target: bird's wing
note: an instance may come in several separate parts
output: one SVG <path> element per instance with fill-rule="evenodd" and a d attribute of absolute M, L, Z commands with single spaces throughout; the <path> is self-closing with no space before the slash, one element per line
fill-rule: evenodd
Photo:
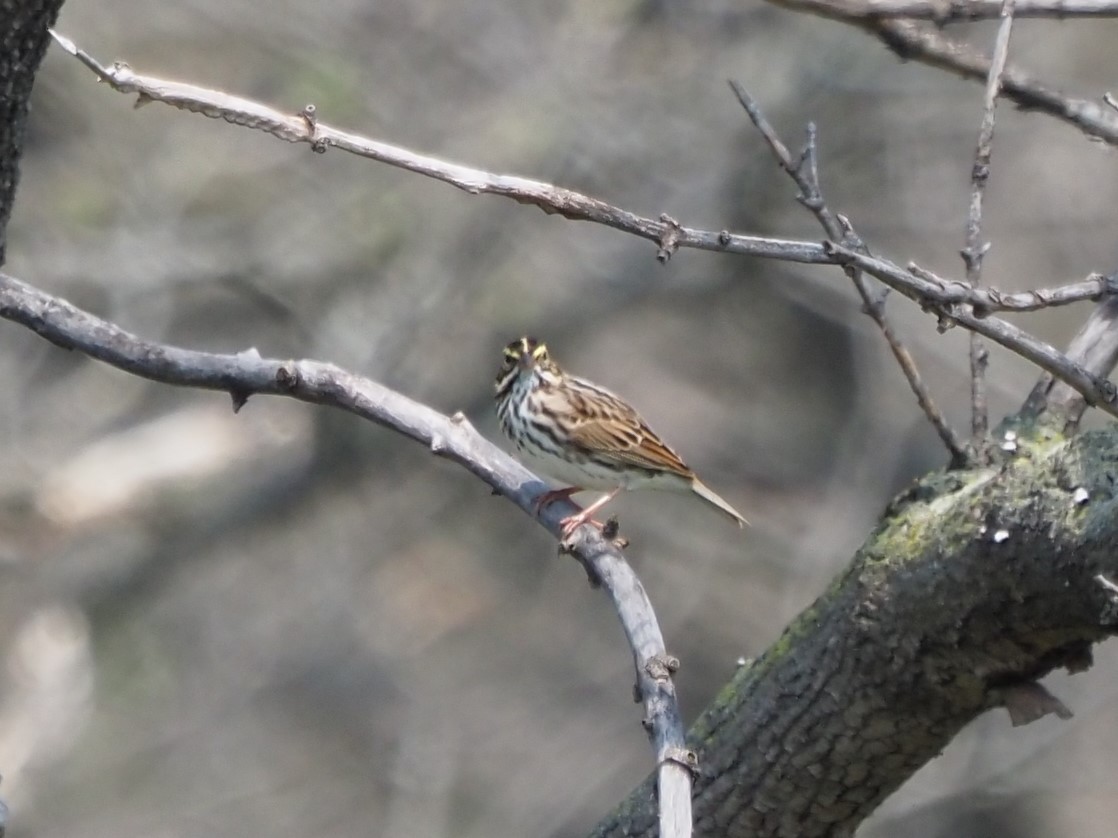
<path fill-rule="evenodd" d="M 573 398 L 567 418 L 571 423 L 572 441 L 587 452 L 602 458 L 615 459 L 620 464 L 677 474 L 689 478 L 695 476 L 682 459 L 653 432 L 632 407 L 614 394 L 590 384 L 594 391 L 592 398 Z"/>

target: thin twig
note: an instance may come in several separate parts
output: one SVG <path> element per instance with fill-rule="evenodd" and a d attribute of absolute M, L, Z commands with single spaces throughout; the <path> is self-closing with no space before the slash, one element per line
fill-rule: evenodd
<path fill-rule="evenodd" d="M 665 215 L 655 219 L 635 214 L 592 197 L 540 181 L 512 175 L 498 174 L 417 153 L 410 150 L 336 129 L 319 120 L 312 105 L 297 114 L 287 114 L 260 103 L 212 89 L 138 74 L 127 65 L 119 62 L 107 69 L 60 34 L 51 32 L 57 43 L 117 92 L 139 94 L 137 105 L 155 101 L 247 128 L 263 131 L 287 142 L 306 144 L 319 153 L 335 148 L 444 182 L 473 195 L 494 193 L 572 220 L 589 220 L 654 241 L 658 246 L 658 256 L 664 260 L 681 247 L 749 255 L 774 257 L 797 262 L 823 264 L 827 262 L 819 244 L 739 235 L 725 231 L 702 231 L 681 226 Z"/>
<path fill-rule="evenodd" d="M 540 522 L 554 537 L 560 534 L 560 519 L 578 509 L 568 502 L 552 503 L 537 515 L 534 501 L 549 487 L 519 463 L 481 436 L 460 413 L 451 418 L 377 383 L 329 364 L 306 360 L 288 361 L 261 358 L 255 350 L 229 355 L 188 350 L 145 340 L 16 279 L 0 273 L 0 317 L 23 325 L 60 347 L 75 350 L 129 373 L 166 384 L 230 392 L 237 407 L 254 394 L 286 396 L 310 403 L 337 407 L 391 429 L 427 446 L 434 454 L 458 463 Z M 571 550 L 607 592 L 617 612 L 634 655 L 647 728 L 656 753 L 661 793 L 661 825 L 672 827 L 662 834 L 679 838 L 690 834 L 692 770 L 681 755 L 687 754 L 683 726 L 671 676 L 658 662 L 669 659 L 658 622 L 643 586 L 621 553 L 593 528 L 585 525 L 571 537 Z"/>
<path fill-rule="evenodd" d="M 851 227 L 831 211 L 824 200 L 818 178 L 817 137 L 814 124 L 809 124 L 804 151 L 798 160 L 793 160 L 788 150 L 762 112 L 759 105 L 739 83 L 732 80 L 728 83 L 753 123 L 764 138 L 781 166 L 800 189 L 799 201 L 814 214 L 831 241 L 854 244 L 856 249 L 865 249 L 860 241 L 852 241 L 855 237 Z M 970 461 L 969 454 L 928 392 L 913 358 L 896 334 L 885 315 L 883 300 L 873 295 L 860 268 L 852 264 L 844 267 L 863 302 L 863 310 L 876 323 L 924 413 L 948 450 L 952 467 L 962 467 Z"/>
<path fill-rule="evenodd" d="M 971 192 L 966 229 L 966 245 L 962 252 L 968 284 L 976 290 L 981 284 L 983 260 L 990 244 L 981 240 L 982 208 L 984 195 L 990 172 L 996 105 L 1007 57 L 1012 26 L 1015 0 L 1003 0 L 1001 22 L 997 34 L 985 90 L 982 116 L 971 177 Z M 970 334 L 970 361 L 972 392 L 972 441 L 976 451 L 983 451 L 989 427 L 986 379 L 988 351 L 977 333 Z"/>
<path fill-rule="evenodd" d="M 903 60 L 919 61 L 972 80 L 985 80 L 989 75 L 990 59 L 968 46 L 949 39 L 936 29 L 907 20 L 851 17 L 836 13 L 830 17 L 866 30 L 877 37 Z M 1047 86 L 1023 71 L 1010 66 L 1002 73 L 1002 95 L 1023 109 L 1040 111 L 1072 125 L 1086 135 L 1111 144 L 1118 144 L 1118 114 L 1098 102 L 1068 96 Z M 768 0 L 776 5 L 794 7 L 790 0 Z"/>
<path fill-rule="evenodd" d="M 948 305 L 924 301 L 924 305 L 939 315 L 944 328 L 957 325 L 985 336 L 1002 346 L 1025 358 L 1069 385 L 1083 396 L 1088 405 L 1096 406 L 1118 419 L 1118 391 L 1111 382 L 1076 363 L 1050 345 L 1005 320 L 995 317 L 978 316 L 966 306 Z M 934 299 L 938 286 L 909 272 L 890 262 L 827 242 L 828 247 L 836 257 L 854 264 L 899 292 L 919 302 L 928 299 Z"/>
<path fill-rule="evenodd" d="M 939 289 L 928 289 L 924 296 L 941 304 L 970 304 L 978 317 L 997 311 L 1030 312 L 1087 301 L 1099 302 L 1114 294 L 1118 294 L 1118 274 L 1105 275 L 1093 273 L 1083 280 L 1055 287 L 1006 293 L 994 288 L 973 288 L 966 283 L 955 279 L 941 277 L 911 261 L 907 267 L 913 274 L 937 284 Z"/>
<path fill-rule="evenodd" d="M 838 20 L 896 18 L 932 20 L 938 26 L 954 23 L 996 18 L 1001 14 L 1002 0 L 780 0 L 780 6 Z M 1114 0 L 1016 0 L 1015 18 L 1082 18 L 1113 17 L 1118 15 L 1118 2 Z"/>
<path fill-rule="evenodd" d="M 959 281 L 923 278 L 884 259 L 854 254 L 849 249 L 812 242 L 747 236 L 724 231 L 707 231 L 684 226 L 665 216 L 655 221 L 574 191 L 522 177 L 498 174 L 442 160 L 325 126 L 309 109 L 294 117 L 256 102 L 209 89 L 137 75 L 121 64 L 108 71 L 66 39 L 52 33 L 62 46 L 116 90 L 140 94 L 139 102 L 164 101 L 179 108 L 266 132 L 290 142 L 303 142 L 318 150 L 334 147 L 432 178 L 474 194 L 499 194 L 525 204 L 537 205 L 546 212 L 598 223 L 655 241 L 662 250 L 664 245 L 720 251 L 808 264 L 843 265 L 853 261 L 857 266 L 909 297 L 937 311 L 960 300 L 958 296 L 970 294 Z M 1002 345 L 1030 360 L 1038 357 L 1037 346 L 1043 347 L 1050 362 L 1042 367 L 1077 388 L 1085 386 L 1074 374 L 1074 369 L 1055 349 L 1027 335 L 1032 343 L 1017 345 L 1010 336 Z M 1013 310 L 1023 297 L 987 289 L 978 291 L 982 299 L 965 299 L 988 310 L 997 310 L 1002 300 Z M 1062 296 L 1056 291 L 1022 292 L 1049 295 L 1071 303 L 1075 295 Z M 1100 295 L 1113 292 L 1110 284 L 1098 287 Z M 958 318 L 958 324 L 968 329 L 967 322 Z"/>

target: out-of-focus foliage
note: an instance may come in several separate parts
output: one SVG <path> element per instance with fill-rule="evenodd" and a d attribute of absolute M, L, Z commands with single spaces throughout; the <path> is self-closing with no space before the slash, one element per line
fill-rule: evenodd
<path fill-rule="evenodd" d="M 537 526 L 465 473 L 390 433 L 346 416 L 279 400 L 254 399 L 235 417 L 225 396 L 163 388 L 116 373 L 9 324 L 0 326 L 0 647 L 9 665 L 0 687 L 0 767 L 16 835 L 576 835 L 652 768 L 630 692 L 631 664 L 609 606 Z M 744 535 L 687 498 L 643 493 L 615 504 L 681 670 L 684 712 L 692 718 L 744 656 L 757 655 L 842 566 L 894 491 L 945 458 L 841 272 L 683 251 L 662 268 L 650 243 L 432 182 L 336 152 L 324 154 L 157 105 L 137 110 L 55 49 L 39 75 L 7 270 L 147 337 L 198 348 L 334 360 L 448 412 L 460 409 L 492 436 L 491 386 L 501 344 L 526 331 L 546 339 L 565 366 L 627 395 L 710 483 L 754 522 Z M 957 276 L 981 88 L 899 60 L 856 31 L 756 4 L 432 2 L 238 3 L 110 1 L 67 5 L 57 27 L 100 59 L 261 99 L 292 112 L 313 101 L 323 121 L 450 159 L 567 185 L 649 216 L 666 211 L 687 225 L 810 238 L 821 236 L 724 84 L 732 76 L 756 95 L 789 143 L 817 121 L 826 194 L 879 253 Z M 1091 767 L 1112 751 L 1114 653 L 1100 667 L 1054 688 L 1081 716 L 1011 732 L 1004 715 L 985 717 L 888 804 L 863 834 L 1112 834 L 1112 777 Z M 1008 289 L 1044 286 L 1113 268 L 1114 155 L 1049 119 L 1001 107 L 987 207 L 987 282 Z M 1019 24 L 1012 57 L 1084 96 L 1114 82 L 1114 25 Z M 899 299 L 888 307 L 953 422 L 967 422 L 966 342 Z M 991 371 L 994 411 L 1013 409 L 1036 373 L 995 351 Z M 1062 342 L 1086 313 L 1078 308 L 1029 319 L 1044 337 Z M 985 44 L 992 28 L 951 30 Z"/>

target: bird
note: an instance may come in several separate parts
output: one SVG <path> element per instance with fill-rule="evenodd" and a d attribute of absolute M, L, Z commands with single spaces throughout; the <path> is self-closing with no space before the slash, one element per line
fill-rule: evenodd
<path fill-rule="evenodd" d="M 552 358 L 545 344 L 527 335 L 509 343 L 503 350 L 502 362 L 495 381 L 495 408 L 502 429 L 526 460 L 539 467 L 540 472 L 568 486 L 543 493 L 534 504 L 537 515 L 548 504 L 588 489 L 602 490 L 606 493 L 576 514 L 563 518 L 559 526 L 564 541 L 586 522 L 602 527 L 592 516 L 624 490 L 654 489 L 693 493 L 742 526 L 748 523 L 731 505 L 702 482 L 673 449 L 662 440 L 627 401 L 603 387 L 564 372 Z"/>

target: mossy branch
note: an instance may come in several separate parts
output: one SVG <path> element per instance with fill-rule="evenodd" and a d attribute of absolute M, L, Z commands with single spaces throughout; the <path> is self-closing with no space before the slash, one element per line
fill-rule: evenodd
<path fill-rule="evenodd" d="M 1048 695 L 1034 681 L 1059 666 L 1076 672 L 1090 664 L 1090 645 L 1118 631 L 1118 606 L 1094 577 L 1118 571 L 1118 430 L 1094 432 L 1070 439 L 1039 429 L 1035 438 L 1018 437 L 1010 459 L 991 467 L 929 476 L 897 499 L 843 574 L 755 663 L 742 669 L 696 723 L 689 737 L 704 770 L 696 786 L 696 834 L 740 836 L 824 836 L 849 834 L 889 794 L 944 748 L 962 727 L 986 710 L 1006 705 L 1015 714 L 1020 702 Z M 647 782 L 595 830 L 596 836 L 653 835 L 654 811 Z M 1039 712 L 1062 712 L 1062 704 L 1050 697 Z"/>

